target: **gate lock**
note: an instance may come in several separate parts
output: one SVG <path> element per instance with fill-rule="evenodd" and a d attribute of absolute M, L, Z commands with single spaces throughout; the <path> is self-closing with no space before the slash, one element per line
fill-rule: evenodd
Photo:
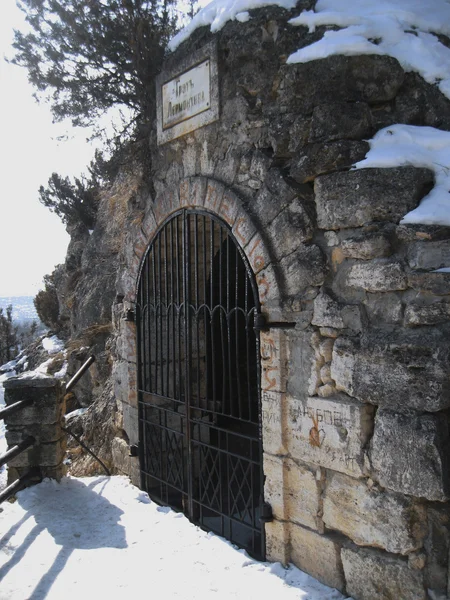
<path fill-rule="evenodd" d="M 263 502 L 261 506 L 261 515 L 259 519 L 260 523 L 265 523 L 272 522 L 273 520 L 273 514 L 271 505 L 267 502 Z"/>
<path fill-rule="evenodd" d="M 264 314 L 260 313 L 255 315 L 254 324 L 254 331 L 266 331 L 270 329 L 276 328 L 281 329 L 292 329 L 296 327 L 296 322 L 269 322 Z"/>
<path fill-rule="evenodd" d="M 132 457 L 137 457 L 139 454 L 139 448 L 138 444 L 133 444 L 129 446 L 129 456 Z"/>

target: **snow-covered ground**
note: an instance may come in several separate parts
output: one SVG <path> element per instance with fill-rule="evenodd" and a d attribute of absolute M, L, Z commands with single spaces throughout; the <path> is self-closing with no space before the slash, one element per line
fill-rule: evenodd
<path fill-rule="evenodd" d="M 60 484 L 49 480 L 20 492 L 16 503 L 3 505 L 4 509 L 0 516 L 0 575 L 2 600 L 78 600 L 140 598 L 156 597 L 165 600 L 239 599 L 258 600 L 269 598 L 280 600 L 343 600 L 344 596 L 329 588 L 292 566 L 285 568 L 279 563 L 271 564 L 258 562 L 220 537 L 205 532 L 193 525 L 182 515 L 152 503 L 146 494 L 131 485 L 125 477 L 65 478 Z"/>

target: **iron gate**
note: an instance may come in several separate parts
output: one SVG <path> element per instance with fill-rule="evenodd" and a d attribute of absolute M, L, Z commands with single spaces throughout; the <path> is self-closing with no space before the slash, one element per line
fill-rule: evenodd
<path fill-rule="evenodd" d="M 264 558 L 264 539 L 260 516 L 263 499 L 263 489 L 259 386 L 259 338 L 254 329 L 255 316 L 259 310 L 258 294 L 252 271 L 227 226 L 209 213 L 184 209 L 174 215 L 160 229 L 149 248 L 140 273 L 137 308 L 140 453 L 142 486 L 155 501 L 183 511 L 194 523 L 225 537 L 259 558 Z"/>

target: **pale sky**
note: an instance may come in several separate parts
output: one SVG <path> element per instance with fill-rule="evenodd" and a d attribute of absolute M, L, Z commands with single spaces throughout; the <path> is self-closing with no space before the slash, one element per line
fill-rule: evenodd
<path fill-rule="evenodd" d="M 53 170 L 62 175 L 79 175 L 90 161 L 95 149 L 85 141 L 89 132 L 83 129 L 74 130 L 70 128 L 70 123 L 53 125 L 50 111 L 47 105 L 37 103 L 32 97 L 33 87 L 28 83 L 26 70 L 6 63 L 2 57 L 12 55 L 13 28 L 23 29 L 24 19 L 14 0 L 1 0 L 0 11 L 0 226 L 0 297 L 15 295 L 34 295 L 42 285 L 42 276 L 51 272 L 56 264 L 63 262 L 69 239 L 61 220 L 38 201 L 38 187 L 46 184 Z M 69 142 L 57 142 L 56 137 L 69 133 Z"/>

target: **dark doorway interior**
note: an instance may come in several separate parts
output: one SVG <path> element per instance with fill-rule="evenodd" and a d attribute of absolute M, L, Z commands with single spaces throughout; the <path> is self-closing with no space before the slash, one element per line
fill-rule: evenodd
<path fill-rule="evenodd" d="M 225 537 L 260 558 L 264 557 L 263 530 L 259 521 L 263 482 L 262 475 L 259 388 L 259 355 L 258 338 L 253 327 L 259 304 L 253 274 L 227 226 L 211 214 L 186 210 L 176 214 L 161 228 L 148 250 L 140 276 L 137 313 L 140 428 L 142 485 L 154 500 L 182 511 L 194 522 Z"/>

